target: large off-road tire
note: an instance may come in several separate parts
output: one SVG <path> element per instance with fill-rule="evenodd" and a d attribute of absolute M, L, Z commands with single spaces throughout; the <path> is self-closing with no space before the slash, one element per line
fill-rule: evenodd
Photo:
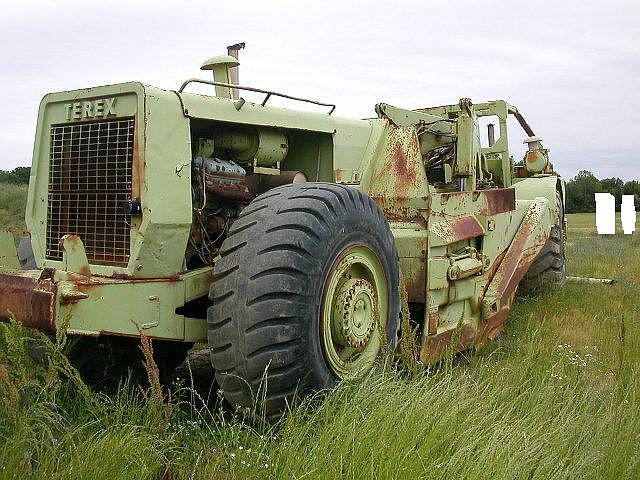
<path fill-rule="evenodd" d="M 560 192 L 556 192 L 556 200 L 558 207 L 558 215 L 552 228 L 548 240 L 532 264 L 522 280 L 523 291 L 530 292 L 547 285 L 560 284 L 564 283 L 566 279 L 566 269 L 564 231 L 564 206 Z"/>
<path fill-rule="evenodd" d="M 400 324 L 399 273 L 396 247 L 388 223 L 379 207 L 366 195 L 349 187 L 327 183 L 305 183 L 278 187 L 258 197 L 244 209 L 223 243 L 210 292 L 211 306 L 208 311 L 208 339 L 217 380 L 227 400 L 235 406 L 248 407 L 256 405 L 270 419 L 278 418 L 296 396 L 332 387 L 339 379 L 359 377 L 371 369 L 386 344 L 392 350 L 397 344 Z"/>

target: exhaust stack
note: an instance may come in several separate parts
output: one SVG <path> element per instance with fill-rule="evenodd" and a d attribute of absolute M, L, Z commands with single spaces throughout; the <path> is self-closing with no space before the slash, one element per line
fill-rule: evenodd
<path fill-rule="evenodd" d="M 212 70 L 214 82 L 238 85 L 238 51 L 246 46 L 243 42 L 233 45 L 227 47 L 228 55 L 224 55 L 213 57 L 205 61 L 201 66 L 201 70 Z M 231 99 L 239 99 L 238 90 L 223 86 L 215 85 L 216 96 Z"/>
<path fill-rule="evenodd" d="M 227 51 L 229 56 L 233 57 L 238 61 L 239 50 L 245 48 L 245 42 L 241 42 L 227 47 Z M 230 83 L 237 85 L 239 85 L 239 66 L 229 67 Z M 232 90 L 233 99 L 238 99 L 239 95 L 238 90 Z"/>

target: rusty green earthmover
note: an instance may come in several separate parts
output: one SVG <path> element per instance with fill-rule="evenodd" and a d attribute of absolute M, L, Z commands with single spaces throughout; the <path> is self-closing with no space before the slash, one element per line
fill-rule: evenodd
<path fill-rule="evenodd" d="M 401 334 L 402 297 L 406 294 L 422 362 L 437 360 L 446 351 L 477 348 L 500 335 L 519 284 L 564 281 L 564 181 L 554 172 L 546 150 L 516 108 L 503 100 L 474 104 L 467 98 L 454 105 L 408 110 L 381 103 L 375 106 L 377 118 L 361 120 L 335 118 L 333 105 L 237 85 L 237 57 L 223 56 L 207 60 L 201 69 L 213 71 L 214 80 L 189 79 L 176 92 L 131 82 L 46 95 L 40 104 L 26 215 L 30 240 L 24 238 L 18 255 L 9 234 L 1 240 L 0 315 L 51 334 L 61 329 L 78 338 L 73 359 L 83 375 L 100 381 L 133 367 L 140 333 L 152 338 L 160 367 L 169 370 L 182 361 L 193 343 L 207 342 L 216 379 L 229 403 L 250 406 L 262 382 L 267 415 L 277 417 L 294 396 L 330 387 L 341 379 L 359 377 L 371 369 L 382 350 L 397 348 Z M 515 164 L 508 150 L 507 116 L 514 115 L 527 134 L 528 151 L 522 161 Z M 267 102 L 277 96 L 317 105 L 318 113 L 271 107 Z M 480 141 L 479 118 L 491 116 L 486 147 Z M 262 103 L 252 103 L 241 97 L 247 91 L 264 94 Z M 188 93 L 196 82 L 216 96 Z"/>

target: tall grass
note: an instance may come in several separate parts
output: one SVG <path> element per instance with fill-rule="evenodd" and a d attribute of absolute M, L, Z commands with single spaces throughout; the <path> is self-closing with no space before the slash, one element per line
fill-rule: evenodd
<path fill-rule="evenodd" d="M 0 353 L 0 474 L 3 478 L 154 479 L 266 478 L 305 479 L 359 478 L 596 479 L 640 478 L 640 339 L 638 322 L 640 261 L 637 257 L 640 236 L 601 238 L 583 230 L 571 238 L 569 261 L 572 274 L 614 277 L 620 281 L 615 286 L 570 284 L 561 289 L 545 291 L 535 298 L 520 298 L 510 316 L 503 338 L 479 352 L 468 352 L 412 374 L 386 365 L 360 382 L 342 384 L 338 389 L 298 406 L 278 425 L 250 422 L 221 409 L 208 412 L 180 404 L 179 396 L 142 395 L 134 386 L 124 385 L 116 395 L 85 394 L 76 379 L 57 381 L 61 358 L 54 353 L 46 366 L 38 366 L 27 353 L 29 332 L 16 326 L 1 326 Z M 178 402 L 170 409 L 158 408 L 158 402 Z"/>

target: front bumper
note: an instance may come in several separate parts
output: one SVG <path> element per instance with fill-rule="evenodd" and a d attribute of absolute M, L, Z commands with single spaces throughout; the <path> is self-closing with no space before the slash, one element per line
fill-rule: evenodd
<path fill-rule="evenodd" d="M 151 338 L 192 342 L 206 342 L 206 322 L 204 318 L 186 316 L 175 311 L 189 302 L 206 296 L 212 277 L 212 269 L 208 267 L 171 278 L 155 278 L 151 279 L 86 276 L 60 270 L 46 268 L 41 270 L 0 270 L 0 321 L 15 321 L 48 334 L 53 334 L 62 327 L 70 334 L 95 336 L 108 335 L 139 336 L 141 332 Z"/>
<path fill-rule="evenodd" d="M 45 333 L 51 334 L 55 333 L 57 294 L 58 285 L 53 279 L 53 271 L 49 269 L 30 271 L 6 273 L 0 273 L 0 320 L 7 321 L 13 318 L 28 327 L 32 327 Z"/>

